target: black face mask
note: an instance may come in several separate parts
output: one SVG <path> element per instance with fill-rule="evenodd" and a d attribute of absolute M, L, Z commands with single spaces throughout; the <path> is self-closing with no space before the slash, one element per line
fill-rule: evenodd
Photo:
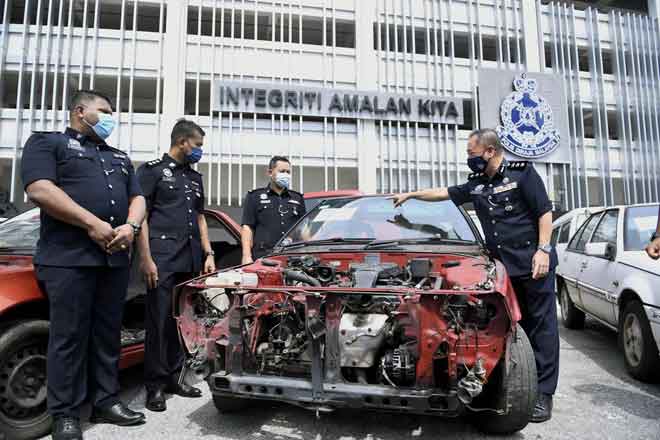
<path fill-rule="evenodd" d="M 467 161 L 467 164 L 470 169 L 475 173 L 482 172 L 486 169 L 489 162 L 489 160 L 487 160 L 480 156 L 475 156 L 477 157 L 469 157 Z"/>

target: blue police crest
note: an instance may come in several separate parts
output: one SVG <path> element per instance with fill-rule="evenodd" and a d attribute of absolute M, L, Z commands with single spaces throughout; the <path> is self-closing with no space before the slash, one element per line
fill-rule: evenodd
<path fill-rule="evenodd" d="M 559 146 L 560 136 L 559 132 L 554 125 L 552 110 L 547 101 L 536 93 L 538 85 L 536 79 L 528 78 L 524 72 L 513 80 L 515 91 L 507 96 L 501 105 L 500 112 L 502 123 L 497 129 L 503 146 L 512 153 L 527 158 L 538 158 L 551 153 Z"/>

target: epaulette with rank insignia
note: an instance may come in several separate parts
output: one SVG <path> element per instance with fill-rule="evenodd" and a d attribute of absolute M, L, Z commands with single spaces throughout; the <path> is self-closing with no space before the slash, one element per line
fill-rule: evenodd
<path fill-rule="evenodd" d="M 473 173 L 468 176 L 468 180 L 473 180 L 484 176 L 484 174 L 483 172 L 479 172 L 477 173 Z"/>
<path fill-rule="evenodd" d="M 522 170 L 526 168 L 528 164 L 528 162 L 526 161 L 513 161 L 509 163 L 509 168 L 518 170 Z"/>
<path fill-rule="evenodd" d="M 147 166 L 152 167 L 153 167 L 161 163 L 162 162 L 162 158 L 158 158 L 158 159 L 153 160 L 146 163 Z"/>
<path fill-rule="evenodd" d="M 122 156 L 127 157 L 128 157 L 127 153 L 117 148 L 109 146 L 107 146 L 109 150 L 115 153 L 121 154 Z"/>

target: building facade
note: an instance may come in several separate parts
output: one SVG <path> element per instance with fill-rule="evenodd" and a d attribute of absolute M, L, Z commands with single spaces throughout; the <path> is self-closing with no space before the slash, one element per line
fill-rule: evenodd
<path fill-rule="evenodd" d="M 267 160 L 274 154 L 286 154 L 293 161 L 294 187 L 302 192 L 355 188 L 368 192 L 388 193 L 455 184 L 466 180 L 466 139 L 471 130 L 500 123 L 480 120 L 480 89 L 489 86 L 482 69 L 551 74 L 560 79 L 567 121 L 562 130 L 566 161 L 536 164 L 558 209 L 590 206 L 658 201 L 660 189 L 660 15 L 655 1 L 550 2 L 531 0 L 8 0 L 3 2 L 0 44 L 0 192 L 21 210 L 25 201 L 19 174 L 22 147 L 32 131 L 64 129 L 67 122 L 67 101 L 76 88 L 96 88 L 113 98 L 120 124 L 108 143 L 129 153 L 136 165 L 159 156 L 168 149 L 170 127 L 180 116 L 196 120 L 206 131 L 205 154 L 199 166 L 204 175 L 209 206 L 239 206 L 246 191 L 263 184 Z M 352 96 L 378 96 L 412 96 L 459 103 L 460 120 L 397 118 L 375 108 L 369 117 L 304 110 L 305 90 Z M 262 107 L 253 95 L 239 95 L 233 109 L 222 90 L 229 84 L 240 94 L 240 84 L 282 90 L 280 100 L 266 96 Z M 299 97 L 287 102 L 287 90 L 299 91 Z"/>

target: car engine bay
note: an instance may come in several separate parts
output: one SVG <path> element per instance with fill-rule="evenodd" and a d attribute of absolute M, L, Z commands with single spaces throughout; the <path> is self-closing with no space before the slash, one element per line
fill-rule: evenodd
<path fill-rule="evenodd" d="M 276 378 L 286 377 L 311 381 L 314 389 L 321 392 L 325 383 L 335 383 L 378 386 L 393 389 L 427 387 L 443 393 L 456 395 L 467 406 L 479 394 L 504 353 L 506 332 L 510 329 L 511 321 L 503 296 L 496 292 L 496 264 L 483 257 L 455 257 L 394 256 L 390 258 L 368 254 L 359 259 L 343 260 L 333 255 L 322 256 L 298 255 L 263 260 L 255 271 L 232 270 L 206 279 L 203 286 L 179 296 L 179 325 L 190 357 L 189 366 L 205 377 L 251 375 Z M 251 386 L 241 389 L 251 395 L 276 392 L 277 388 Z M 213 386 L 221 390 L 230 386 L 230 380 L 216 379 Z M 437 410 L 449 410 L 449 403 L 439 398 Z"/>

